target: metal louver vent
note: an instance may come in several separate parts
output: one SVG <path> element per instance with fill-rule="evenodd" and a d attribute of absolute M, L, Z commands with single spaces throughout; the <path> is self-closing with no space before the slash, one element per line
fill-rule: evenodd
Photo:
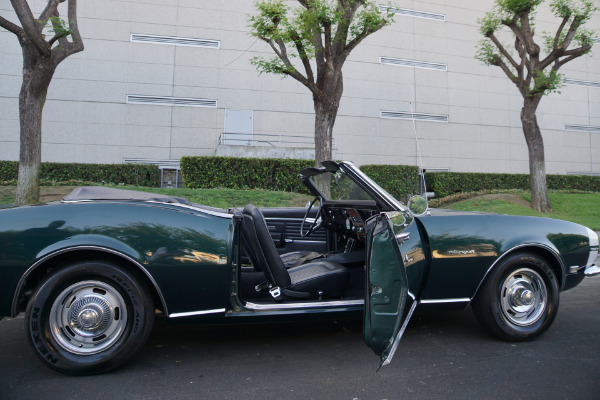
<path fill-rule="evenodd" d="M 130 34 L 130 42 L 136 42 L 158 44 L 172 45 L 189 46 L 220 49 L 220 41 L 216 40 L 202 39 L 178 37 L 166 36 L 139 34 Z"/>
<path fill-rule="evenodd" d="M 419 18 L 429 19 L 439 21 L 445 21 L 445 15 L 443 14 L 434 13 L 415 10 L 400 8 L 391 7 L 380 5 L 379 8 L 381 12 L 387 12 L 389 8 L 389 10 L 397 14 Z"/>
<path fill-rule="evenodd" d="M 594 126 L 574 125 L 565 125 L 565 130 L 570 131 L 588 132 L 595 133 L 600 133 L 600 126 Z"/>
<path fill-rule="evenodd" d="M 126 103 L 131 104 L 145 104 L 154 105 L 177 106 L 204 107 L 217 108 L 217 100 L 194 98 L 183 98 L 159 96 L 131 95 L 127 95 Z"/>
<path fill-rule="evenodd" d="M 448 115 L 440 115 L 432 114 L 416 113 L 397 111 L 380 111 L 380 118 L 392 119 L 413 120 L 422 121 L 439 122 L 443 122 L 448 123 L 449 119 Z"/>
<path fill-rule="evenodd" d="M 440 63 L 435 63 L 423 61 L 404 59 L 385 57 L 380 57 L 380 63 L 385 64 L 417 68 L 430 69 L 443 71 L 447 71 L 447 65 Z"/>
<path fill-rule="evenodd" d="M 583 86 L 600 88 L 600 82 L 589 81 L 570 79 L 565 79 L 565 84 L 570 85 Z"/>

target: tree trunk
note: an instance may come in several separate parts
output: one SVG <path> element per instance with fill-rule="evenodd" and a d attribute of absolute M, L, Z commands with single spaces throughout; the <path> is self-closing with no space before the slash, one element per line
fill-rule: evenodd
<path fill-rule="evenodd" d="M 20 129 L 20 150 L 18 180 L 15 202 L 17 204 L 34 204 L 39 202 L 39 188 L 41 157 L 42 115 L 47 93 L 55 68 L 51 57 L 42 57 L 34 54 L 32 48 L 26 49 L 24 45 L 24 68 L 23 81 L 19 97 Z"/>
<path fill-rule="evenodd" d="M 333 76 L 326 78 L 327 84 L 321 90 L 321 96 L 313 96 L 315 113 L 315 157 L 316 165 L 319 166 L 321 162 L 332 159 L 332 133 L 341 98 L 343 91 L 343 79 L 341 71 Z"/>
<path fill-rule="evenodd" d="M 333 144 L 332 133 L 340 102 L 343 91 L 343 79 L 341 71 L 336 76 L 327 78 L 328 84 L 322 89 L 319 97 L 313 95 L 315 114 L 315 162 L 317 167 L 321 166 L 321 161 L 333 160 L 332 148 Z M 326 196 L 330 195 L 329 190 L 330 186 L 329 177 L 326 173 L 317 177 L 316 183 Z"/>
<path fill-rule="evenodd" d="M 541 95 L 531 99 L 525 98 L 524 105 L 521 112 L 521 119 L 524 133 L 529 152 L 530 179 L 531 189 L 531 200 L 532 208 L 540 212 L 553 212 L 548 198 L 545 167 L 545 160 L 543 138 L 536 117 L 536 110 L 541 99 Z"/>

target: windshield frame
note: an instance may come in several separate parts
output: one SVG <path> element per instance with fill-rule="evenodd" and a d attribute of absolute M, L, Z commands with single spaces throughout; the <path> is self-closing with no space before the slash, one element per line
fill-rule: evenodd
<path fill-rule="evenodd" d="M 408 208 L 401 202 L 395 198 L 358 168 L 354 163 L 346 161 L 339 162 L 329 161 L 324 161 L 322 168 L 310 168 L 300 172 L 300 178 L 314 196 L 320 196 L 326 201 L 336 201 L 327 198 L 318 188 L 310 178 L 328 172 L 336 172 L 341 169 L 346 175 L 349 178 L 368 194 L 380 207 L 384 211 L 396 211 L 407 212 Z"/>

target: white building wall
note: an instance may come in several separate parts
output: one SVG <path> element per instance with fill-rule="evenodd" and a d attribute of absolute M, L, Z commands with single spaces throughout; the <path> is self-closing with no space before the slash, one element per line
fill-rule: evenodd
<path fill-rule="evenodd" d="M 277 138 L 311 137 L 313 133 L 313 106 L 311 93 L 296 81 L 258 73 L 248 60 L 257 55 L 273 56 L 267 45 L 248 35 L 247 15 L 253 12 L 252 0 L 122 0 L 79 2 L 79 22 L 86 50 L 65 60 L 58 68 L 50 88 L 44 112 L 42 161 L 117 163 L 129 158 L 164 160 L 189 155 L 233 154 L 238 155 L 311 156 L 306 147 L 299 149 L 277 148 Z M 398 15 L 394 24 L 369 37 L 353 52 L 344 67 L 345 88 L 334 130 L 336 157 L 358 163 L 417 164 L 417 140 L 424 168 L 446 168 L 452 171 L 500 172 L 528 172 L 528 157 L 519 117 L 522 100 L 515 87 L 497 67 L 486 67 L 473 58 L 479 37 L 477 22 L 492 5 L 492 0 L 472 1 L 463 0 L 397 1 L 398 7 L 444 15 L 445 21 Z M 566 85 L 560 94 L 548 95 L 542 102 L 537 116 L 544 135 L 548 173 L 600 172 L 600 87 Z M 14 35 L 0 29 L 0 160 L 18 160 L 18 97 L 21 79 L 21 50 Z M 254 135 L 270 135 L 275 145 L 257 149 L 218 145 L 224 128 L 225 109 L 254 110 Z M 219 49 L 130 42 L 130 34 L 161 35 L 221 41 Z M 191 107 L 127 104 L 127 95 L 138 95 L 217 100 L 217 107 Z M 562 72 L 570 79 L 600 83 L 600 58 L 597 51 L 590 57 L 584 57 L 566 65 Z M 381 111 L 410 112 L 447 116 L 447 122 L 415 122 L 416 134 L 412 121 L 380 118 Z M 442 64 L 447 70 L 440 70 L 381 64 L 380 56 Z M 541 10 L 538 17 L 538 32 L 555 29 L 556 24 L 548 11 Z M 15 21 L 9 0 L 0 0 L 0 15 Z M 30 1 L 37 14 L 46 5 L 44 0 Z M 595 16 L 590 26 L 600 32 L 600 15 Z M 567 125 L 590 127 L 585 131 L 566 130 Z"/>

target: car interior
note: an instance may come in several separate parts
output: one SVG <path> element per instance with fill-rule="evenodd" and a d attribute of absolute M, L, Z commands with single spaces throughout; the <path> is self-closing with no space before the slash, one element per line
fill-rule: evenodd
<path fill-rule="evenodd" d="M 319 198 L 317 211 L 312 207 L 301 209 L 280 209 L 278 214 L 264 208 L 266 215 L 251 203 L 237 211 L 242 217 L 240 236 L 241 260 L 239 293 L 242 300 L 255 303 L 355 300 L 364 298 L 366 254 L 366 220 L 379 210 L 373 200 L 325 200 Z M 284 221 L 286 225 L 277 224 Z"/>

